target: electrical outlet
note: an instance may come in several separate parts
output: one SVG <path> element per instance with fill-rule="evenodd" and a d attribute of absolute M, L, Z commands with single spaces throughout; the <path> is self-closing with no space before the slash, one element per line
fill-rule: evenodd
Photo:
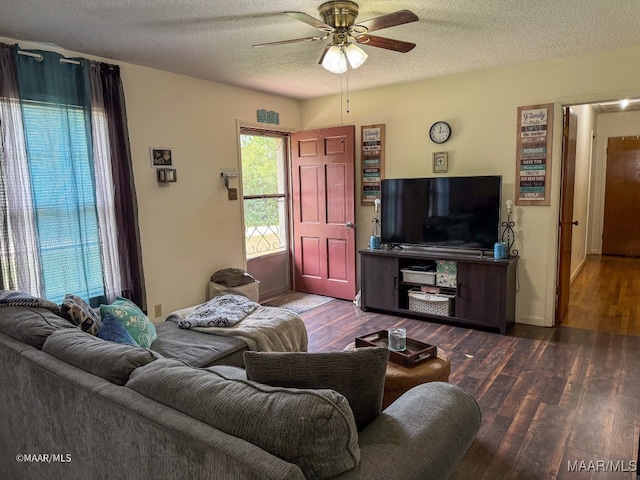
<path fill-rule="evenodd" d="M 237 188 L 229 188 L 228 191 L 228 200 L 237 200 L 238 198 L 238 193 Z"/>
<path fill-rule="evenodd" d="M 162 304 L 158 304 L 154 306 L 155 317 L 159 317 L 162 316 Z"/>

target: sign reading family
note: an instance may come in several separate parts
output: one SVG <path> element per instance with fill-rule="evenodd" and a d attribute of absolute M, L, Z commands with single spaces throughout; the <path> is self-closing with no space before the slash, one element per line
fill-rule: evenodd
<path fill-rule="evenodd" d="M 385 124 L 361 126 L 361 134 L 362 148 L 361 152 L 362 174 L 362 188 L 361 205 L 374 205 L 374 200 L 380 198 L 381 181 L 383 177 L 384 167 L 384 134 Z"/>
<path fill-rule="evenodd" d="M 516 164 L 517 178 L 515 195 L 516 205 L 528 206 L 535 205 L 550 206 L 551 155 L 553 124 L 553 104 L 539 105 L 527 106 L 518 108 L 517 156 Z"/>

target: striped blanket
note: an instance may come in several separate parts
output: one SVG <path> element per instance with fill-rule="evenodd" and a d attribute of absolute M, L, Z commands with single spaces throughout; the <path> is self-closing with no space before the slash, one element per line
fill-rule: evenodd
<path fill-rule="evenodd" d="M 37 308 L 45 308 L 56 314 L 60 314 L 60 308 L 56 303 L 42 298 L 34 297 L 25 293 L 7 290 L 0 290 L 0 307 L 7 306 L 23 306 Z"/>

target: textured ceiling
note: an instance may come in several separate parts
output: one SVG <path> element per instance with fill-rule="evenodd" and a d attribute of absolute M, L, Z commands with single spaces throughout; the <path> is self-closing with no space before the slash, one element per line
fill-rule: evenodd
<path fill-rule="evenodd" d="M 252 44 L 318 35 L 317 29 L 284 15 L 283 11 L 300 11 L 318 18 L 319 1 L 281 0 L 45 0 L 0 0 L 0 36 L 39 42 L 49 42 L 69 50 L 301 99 L 340 92 L 340 76 L 327 72 L 317 63 L 327 40 L 252 49 Z M 418 22 L 377 31 L 377 35 L 417 43 L 417 48 L 404 54 L 363 45 L 370 57 L 363 66 L 349 73 L 349 88 L 355 90 L 443 76 L 470 71 L 597 52 L 640 45 L 640 0 L 402 0 L 361 0 L 358 20 L 362 21 L 402 9 L 409 9 L 419 16 Z"/>

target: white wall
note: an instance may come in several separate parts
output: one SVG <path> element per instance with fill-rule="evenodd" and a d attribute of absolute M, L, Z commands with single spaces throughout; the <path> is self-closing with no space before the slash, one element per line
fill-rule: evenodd
<path fill-rule="evenodd" d="M 594 110 L 589 104 L 572 107 L 578 117 L 577 132 L 574 187 L 573 220 L 579 223 L 572 227 L 571 274 L 572 282 L 580 271 L 586 260 L 588 234 L 590 226 L 589 210 L 590 190 L 590 179 L 592 164 L 593 139 L 596 129 L 596 115 Z"/>
<path fill-rule="evenodd" d="M 516 207 L 514 218 L 517 235 L 516 245 L 521 255 L 519 266 L 520 291 L 517 295 L 516 317 L 518 322 L 545 325 L 552 325 L 555 305 L 555 290 L 561 146 L 561 105 L 640 95 L 640 47 L 595 55 L 585 56 L 460 75 L 427 81 L 351 93 L 350 103 L 351 113 L 344 115 L 344 123 L 355 124 L 357 133 L 362 124 L 386 123 L 386 177 L 415 177 L 432 175 L 431 156 L 434 151 L 449 151 L 449 175 L 499 174 L 503 176 L 504 200 L 514 197 L 516 129 L 516 114 L 518 106 L 555 102 L 556 106 L 552 160 L 551 207 Z M 340 124 L 339 95 L 302 101 L 302 126 L 307 129 Z M 451 140 L 442 146 L 436 146 L 428 140 L 428 129 L 437 119 L 451 123 L 453 133 Z M 360 248 L 366 247 L 372 210 L 367 207 L 358 207 L 357 212 L 357 243 Z M 367 75 L 367 63 L 350 75 Z"/>
<path fill-rule="evenodd" d="M 173 310 L 203 302 L 209 277 L 216 270 L 228 267 L 245 267 L 241 201 L 229 201 L 219 173 L 221 167 L 240 168 L 237 121 L 249 124 L 255 123 L 257 109 L 279 111 L 281 126 L 300 129 L 300 106 L 299 101 L 110 60 L 102 60 L 120 65 L 126 99 L 130 139 L 138 201 L 140 229 L 149 313 L 153 319 L 154 304 L 162 304 L 165 315 Z M 159 186 L 150 163 L 149 147 L 167 147 L 173 150 L 174 166 L 177 170 L 178 183 Z M 3 43 L 19 43 L 24 48 L 42 48 L 22 41 L 0 38 Z M 58 49 L 60 53 L 70 56 L 90 56 Z M 231 179 L 231 187 L 239 187 L 239 179 Z"/>
<path fill-rule="evenodd" d="M 640 135 L 640 111 L 630 111 L 628 112 L 597 114 L 597 125 L 595 155 L 595 165 L 592 178 L 593 199 L 592 206 L 592 218 L 593 226 L 590 238 L 590 253 L 601 254 L 602 250 L 602 241 L 604 214 L 604 200 L 606 180 L 606 162 L 607 156 L 606 151 L 609 137 L 632 136 Z"/>

